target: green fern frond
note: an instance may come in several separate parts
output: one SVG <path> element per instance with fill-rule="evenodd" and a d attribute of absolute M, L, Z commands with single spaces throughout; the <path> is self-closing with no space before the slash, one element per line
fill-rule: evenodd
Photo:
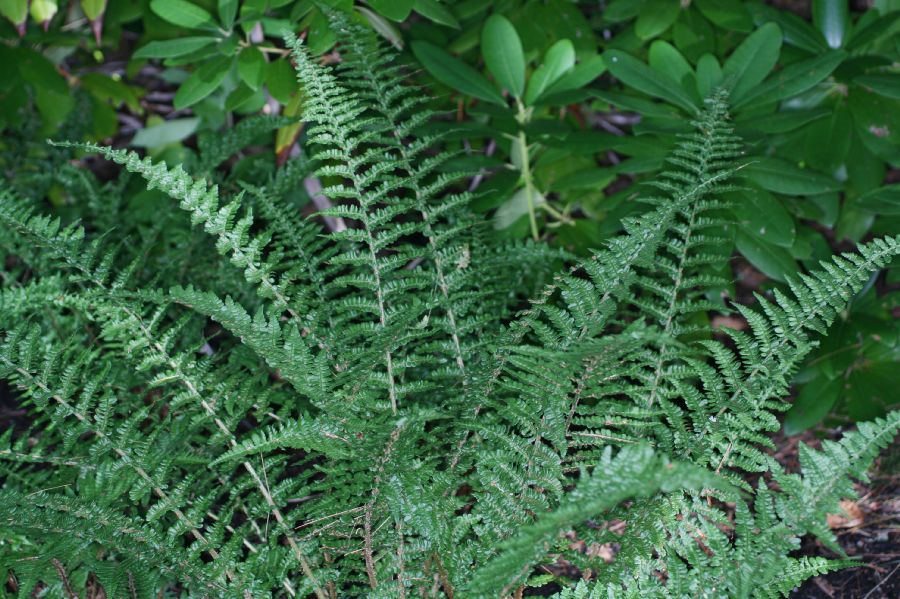
<path fill-rule="evenodd" d="M 576 488 L 568 494 L 565 501 L 554 511 L 539 517 L 535 523 L 525 527 L 499 547 L 499 555 L 480 568 L 477 575 L 465 591 L 479 597 L 506 596 L 511 590 L 547 552 L 556 535 L 561 531 L 574 526 L 631 497 L 639 497 L 681 489 L 722 486 L 722 482 L 711 473 L 691 465 L 671 463 L 645 445 L 624 447 L 614 457 L 609 446 L 590 474 L 584 474 Z"/>

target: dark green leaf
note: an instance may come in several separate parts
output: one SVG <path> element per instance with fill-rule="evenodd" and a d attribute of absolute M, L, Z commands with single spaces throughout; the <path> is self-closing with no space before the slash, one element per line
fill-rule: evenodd
<path fill-rule="evenodd" d="M 868 150 L 881 159 L 891 163 L 900 163 L 900 104 L 897 100 L 880 95 L 858 87 L 850 93 L 848 100 L 854 123 L 854 130 Z"/>
<path fill-rule="evenodd" d="M 266 85 L 271 95 L 279 102 L 283 104 L 289 103 L 292 96 L 298 89 L 298 84 L 293 70 L 288 60 L 276 60 L 268 64 L 266 71 Z"/>
<path fill-rule="evenodd" d="M 762 82 L 775 65 L 779 57 L 782 40 L 781 29 L 773 23 L 767 23 L 745 39 L 735 50 L 723 65 L 723 78 L 731 87 L 731 102 L 737 103 L 755 86 Z"/>
<path fill-rule="evenodd" d="M 669 0 L 647 0 L 637 16 L 637 20 L 635 24 L 635 32 L 639 38 L 646 40 L 655 37 L 669 29 L 678 17 L 680 10 L 680 2 Z"/>
<path fill-rule="evenodd" d="M 168 22 L 181 27 L 188 28 L 195 28 L 213 25 L 213 20 L 212 15 L 204 9 L 186 0 L 151 0 L 150 6 L 152 11 L 160 17 Z"/>
<path fill-rule="evenodd" d="M 831 114 L 831 109 L 822 107 L 808 110 L 784 110 L 774 114 L 767 114 L 747 119 L 736 119 L 735 124 L 737 132 L 758 133 L 783 133 L 797 129 L 809 123 L 822 118 Z"/>
<path fill-rule="evenodd" d="M 696 73 L 698 91 L 703 98 L 708 97 L 722 82 L 723 76 L 721 67 L 715 57 L 708 53 L 701 56 L 697 64 Z"/>
<path fill-rule="evenodd" d="M 616 23 L 626 21 L 636 17 L 639 15 L 644 4 L 644 0 L 613 0 L 607 4 L 605 11 L 602 12 L 602 16 L 607 22 Z"/>
<path fill-rule="evenodd" d="M 849 0 L 812 0 L 812 12 L 813 22 L 823 35 L 829 47 L 834 48 L 839 48 L 843 45 L 849 22 Z"/>
<path fill-rule="evenodd" d="M 736 236 L 735 243 L 738 250 L 751 264 L 768 277 L 780 281 L 785 282 L 788 276 L 797 274 L 797 266 L 796 262 L 788 250 L 777 246 L 771 245 L 761 241 L 757 238 L 739 230 Z"/>
<path fill-rule="evenodd" d="M 852 130 L 852 124 L 849 111 L 845 102 L 839 102 L 834 108 L 829 118 L 819 120 L 806 129 L 805 146 L 805 155 L 807 163 L 811 166 L 825 172 L 835 172 L 845 161 L 849 150 Z"/>
<path fill-rule="evenodd" d="M 450 10 L 437 0 L 415 0 L 413 7 L 415 11 L 436 23 L 458 29 L 460 28 L 459 22 Z"/>
<path fill-rule="evenodd" d="M 485 23 L 482 31 L 481 46 L 485 64 L 499 86 L 506 89 L 515 97 L 521 97 L 524 91 L 525 73 L 525 63 L 521 41 L 511 22 L 500 14 L 493 14 Z"/>
<path fill-rule="evenodd" d="M 380 14 L 392 20 L 399 22 L 405 20 L 409 15 L 413 8 L 414 0 L 369 0 L 368 4 Z"/>
<path fill-rule="evenodd" d="M 788 195 L 808 195 L 822 193 L 837 189 L 838 185 L 833 179 L 815 171 L 801 168 L 792 163 L 782 159 L 765 157 L 766 158 L 757 158 L 739 172 L 745 177 L 767 190 Z"/>
<path fill-rule="evenodd" d="M 786 416 L 784 423 L 784 431 L 786 435 L 795 435 L 819 423 L 830 411 L 840 396 L 843 383 L 841 377 L 830 380 L 822 373 L 817 371 L 818 375 L 802 386 L 798 395 Z"/>
<path fill-rule="evenodd" d="M 232 92 L 226 97 L 225 109 L 231 111 L 239 109 L 247 103 L 255 95 L 255 91 L 245 84 L 241 84 Z"/>
<path fill-rule="evenodd" d="M 894 184 L 885 186 L 881 188 L 873 190 L 857 198 L 854 205 L 861 209 L 875 214 L 892 215 L 900 215 L 900 184 Z"/>
<path fill-rule="evenodd" d="M 793 245 L 795 238 L 795 227 L 793 219 L 778 198 L 764 190 L 753 188 L 749 188 L 740 191 L 727 193 L 725 197 L 731 204 L 739 225 L 747 233 L 756 237 L 762 242 L 788 248 Z"/>
<path fill-rule="evenodd" d="M 889 31 L 894 24 L 900 17 L 900 11 L 895 10 L 884 15 L 880 15 L 867 25 L 854 29 L 846 45 L 847 49 L 851 51 L 856 50 L 876 41 L 884 34 Z"/>
<path fill-rule="evenodd" d="M 783 34 L 783 42 L 795 46 L 813 54 L 818 54 L 827 50 L 828 46 L 820 33 L 809 23 L 792 12 L 778 9 L 756 2 L 746 3 L 747 8 L 751 13 L 757 26 L 769 22 L 773 22 L 779 25 Z"/>
<path fill-rule="evenodd" d="M 593 55 L 576 64 L 574 68 L 564 75 L 555 83 L 549 87 L 544 95 L 555 94 L 567 91 L 579 89 L 584 87 L 592 82 L 606 70 L 606 65 L 601 56 L 597 55 Z"/>
<path fill-rule="evenodd" d="M 900 99 L 900 74 L 896 73 L 882 73 L 859 76 L 854 79 L 855 83 L 862 85 L 883 96 L 896 99 Z"/>
<path fill-rule="evenodd" d="M 221 22 L 225 29 L 230 30 L 234 23 L 237 10 L 239 4 L 238 0 L 218 0 L 218 12 Z"/>
<path fill-rule="evenodd" d="M 150 42 L 144 46 L 140 48 L 134 53 L 133 58 L 139 59 L 146 58 L 171 58 L 189 54 L 207 46 L 219 40 L 213 37 L 184 37 L 170 40 Z"/>
<path fill-rule="evenodd" d="M 370 24 L 371 28 L 391 43 L 397 50 L 402 50 L 404 45 L 402 35 L 395 25 L 388 19 L 381 15 L 363 6 L 358 6 L 354 9 Z"/>
<path fill-rule="evenodd" d="M 525 100 L 526 104 L 531 104 L 541 96 L 542 92 L 555 83 L 568 71 L 574 67 L 575 61 L 575 53 L 574 48 L 569 40 L 560 40 L 548 49 L 541 65 L 534 71 L 529 80 Z"/>
<path fill-rule="evenodd" d="M 616 50 L 607 50 L 603 55 L 603 59 L 611 73 L 625 84 L 639 91 L 668 101 L 682 108 L 690 113 L 696 112 L 697 106 L 688 93 L 679 85 L 670 79 L 661 77 L 646 65 L 632 56 L 624 52 Z"/>
<path fill-rule="evenodd" d="M 897 405 L 897 380 L 898 362 L 889 360 L 866 362 L 851 370 L 844 389 L 845 400 L 848 413 L 854 420 L 864 420 L 883 415 L 888 407 Z"/>
<path fill-rule="evenodd" d="M 142 110 L 139 99 L 133 88 L 122 81 L 97 72 L 92 72 L 81 76 L 81 85 L 98 99 L 116 106 L 122 103 L 128 106 L 131 111 L 139 114 Z"/>
<path fill-rule="evenodd" d="M 205 98 L 219 87 L 232 65 L 233 59 L 229 57 L 219 57 L 206 62 L 195 71 L 179 88 L 174 99 L 175 108 L 180 109 L 188 107 Z"/>
<path fill-rule="evenodd" d="M 490 83 L 476 70 L 433 44 L 422 41 L 416 41 L 411 44 L 412 51 L 428 72 L 440 82 L 469 96 L 503 106 L 507 105 L 502 97 Z"/>
<path fill-rule="evenodd" d="M 709 21 L 727 30 L 749 33 L 753 28 L 753 20 L 743 3 L 739 0 L 694 0 L 694 4 Z"/>
<path fill-rule="evenodd" d="M 656 71 L 659 77 L 669 78 L 683 89 L 687 95 L 691 97 L 695 103 L 699 104 L 700 100 L 697 90 L 697 83 L 695 74 L 689 63 L 675 47 L 663 40 L 656 40 L 651 44 L 648 55 L 649 64 L 652 70 Z"/>
<path fill-rule="evenodd" d="M 262 52 L 255 47 L 251 46 L 243 49 L 238 56 L 237 65 L 238 74 L 240 78 L 247 86 L 256 91 L 262 83 L 266 73 L 266 61 Z"/>
<path fill-rule="evenodd" d="M 735 111 L 746 106 L 757 106 L 780 101 L 797 95 L 809 89 L 829 76 L 846 57 L 846 53 L 842 51 L 831 51 L 809 59 L 790 65 L 770 78 L 764 83 L 745 93 L 743 98 L 733 103 Z"/>

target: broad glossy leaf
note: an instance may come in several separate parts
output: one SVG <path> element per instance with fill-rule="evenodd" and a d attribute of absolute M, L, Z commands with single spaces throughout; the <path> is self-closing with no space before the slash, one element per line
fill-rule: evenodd
<path fill-rule="evenodd" d="M 60 125 L 74 105 L 73 97 L 66 82 L 52 62 L 39 52 L 23 47 L 12 47 L 11 51 L 13 63 L 18 69 L 21 79 L 30 84 L 34 91 L 34 101 L 41 115 L 43 123 L 43 132 L 48 133 Z"/>
<path fill-rule="evenodd" d="M 645 40 L 655 37 L 669 29 L 678 17 L 681 7 L 679 2 L 671 0 L 647 0 L 641 8 L 635 24 L 635 32 L 638 37 Z"/>
<path fill-rule="evenodd" d="M 864 86 L 876 93 L 883 96 L 895 99 L 900 99 L 900 74 L 896 73 L 880 73 L 876 74 L 863 75 L 855 78 L 854 82 Z"/>
<path fill-rule="evenodd" d="M 807 21 L 790 11 L 777 9 L 759 2 L 749 2 L 745 5 L 751 13 L 757 26 L 770 22 L 778 24 L 782 31 L 783 41 L 787 44 L 795 46 L 813 54 L 817 54 L 826 51 L 828 47 L 822 35 Z"/>
<path fill-rule="evenodd" d="M 852 121 L 845 101 L 839 101 L 828 118 L 820 120 L 809 126 L 805 132 L 805 155 L 807 164 L 824 172 L 834 172 L 843 164 L 847 158 L 852 135 Z"/>
<path fill-rule="evenodd" d="M 696 75 L 698 91 L 703 98 L 708 97 L 722 82 L 722 70 L 716 58 L 711 54 L 707 53 L 700 57 L 696 69 Z"/>
<path fill-rule="evenodd" d="M 289 61 L 285 60 L 276 60 L 268 64 L 266 71 L 266 85 L 271 95 L 281 104 L 288 104 L 295 93 L 298 89 L 298 82 Z"/>
<path fill-rule="evenodd" d="M 846 45 L 847 49 L 851 51 L 856 50 L 874 42 L 891 29 L 894 24 L 900 17 L 900 11 L 896 10 L 883 15 L 880 15 L 869 24 L 854 29 Z"/>
<path fill-rule="evenodd" d="M 743 231 L 739 230 L 736 236 L 735 243 L 738 250 L 751 264 L 768 277 L 780 281 L 785 282 L 788 276 L 794 275 L 798 272 L 796 262 L 788 250 L 784 248 L 762 242 L 756 237 L 749 235 Z"/>
<path fill-rule="evenodd" d="M 250 101 L 256 92 L 245 84 L 241 84 L 226 97 L 225 108 L 227 111 L 231 111 L 239 109 Z"/>
<path fill-rule="evenodd" d="M 777 113 L 735 120 L 735 126 L 738 133 L 783 133 L 797 129 L 809 123 L 830 115 L 832 113 L 831 109 L 825 107 L 807 110 L 783 110 Z"/>
<path fill-rule="evenodd" d="M 699 10 L 701 14 L 714 24 L 727 30 L 749 33 L 753 28 L 753 19 L 741 0 L 694 0 L 694 4 Z"/>
<path fill-rule="evenodd" d="M 841 240 L 846 239 L 858 244 L 862 239 L 870 230 L 875 220 L 875 216 L 873 213 L 859 209 L 850 203 L 845 203 L 841 208 L 840 214 L 836 223 L 835 232 L 836 238 Z"/>
<path fill-rule="evenodd" d="M 897 378 L 898 364 L 894 361 L 883 360 L 865 362 L 858 367 L 851 370 L 844 389 L 844 400 L 849 415 L 856 420 L 865 420 L 883 415 L 889 406 L 895 406 L 898 400 L 897 389 Z"/>
<path fill-rule="evenodd" d="M 831 380 L 823 373 L 819 372 L 817 376 L 802 386 L 798 395 L 787 414 L 784 421 L 784 431 L 786 435 L 795 435 L 815 425 L 825 418 L 841 395 L 843 380 L 839 377 Z"/>
<path fill-rule="evenodd" d="M 99 100 L 117 106 L 123 103 L 134 113 L 139 114 L 143 111 L 138 97 L 133 88 L 122 81 L 97 72 L 84 74 L 81 78 L 81 85 Z"/>
<path fill-rule="evenodd" d="M 358 6 L 354 9 L 368 22 L 372 29 L 387 40 L 398 50 L 402 50 L 404 45 L 402 34 L 390 20 L 379 14 L 362 6 Z"/>
<path fill-rule="evenodd" d="M 849 0 L 812 0 L 812 12 L 813 22 L 824 37 L 829 47 L 834 48 L 840 48 L 843 44 L 849 24 Z"/>
<path fill-rule="evenodd" d="M 694 103 L 700 103 L 700 98 L 697 91 L 697 85 L 695 73 L 686 59 L 674 46 L 663 40 L 656 40 L 651 44 L 648 55 L 649 66 L 660 76 L 668 78 L 676 83 L 692 98 Z"/>
<path fill-rule="evenodd" d="M 689 9 L 682 12 L 672 30 L 672 42 L 687 59 L 695 63 L 705 53 L 715 54 L 716 32 L 712 24 L 695 9 Z"/>
<path fill-rule="evenodd" d="M 457 29 L 461 28 L 459 22 L 450 10 L 437 0 L 415 0 L 413 7 L 416 12 L 436 23 Z"/>
<path fill-rule="evenodd" d="M 484 76 L 473 68 L 433 44 L 422 41 L 416 41 L 411 44 L 413 53 L 426 70 L 440 82 L 469 96 L 503 106 L 507 105 L 503 98 Z"/>
<path fill-rule="evenodd" d="M 697 104 L 683 88 L 670 79 L 662 78 L 645 64 L 627 53 L 617 50 L 608 50 L 602 55 L 609 71 L 626 85 L 644 93 L 666 100 L 682 108 L 690 113 L 696 112 Z"/>
<path fill-rule="evenodd" d="M 194 28 L 213 25 L 213 20 L 212 15 L 206 10 L 186 0 L 152 0 L 150 4 L 151 10 L 161 18 L 175 25 L 186 28 Z"/>
<path fill-rule="evenodd" d="M 857 198 L 854 205 L 863 210 L 879 215 L 900 215 L 900 184 L 892 184 L 871 191 Z"/>
<path fill-rule="evenodd" d="M 858 196 L 880 188 L 884 184 L 886 173 L 886 166 L 884 162 L 872 154 L 863 143 L 858 134 L 854 130 L 851 140 L 849 154 L 853 159 L 846 161 L 847 183 L 847 188 Z"/>
<path fill-rule="evenodd" d="M 175 119 L 156 125 L 139 130 L 132 140 L 131 145 L 137 147 L 155 148 L 184 140 L 195 132 L 200 122 L 200 117 Z"/>
<path fill-rule="evenodd" d="M 409 15 L 413 8 L 414 0 L 369 0 L 368 4 L 380 14 L 392 20 L 399 22 L 405 20 Z"/>
<path fill-rule="evenodd" d="M 807 169 L 801 168 L 795 164 L 782 159 L 767 157 L 756 158 L 744 168 L 740 170 L 740 174 L 767 190 L 788 195 L 808 195 L 822 193 L 837 189 L 838 185 L 833 179 L 821 173 Z"/>
<path fill-rule="evenodd" d="M 897 100 L 880 95 L 858 87 L 849 94 L 848 101 L 854 123 L 854 130 L 868 150 L 880 158 L 890 163 L 900 163 L 900 104 Z"/>
<path fill-rule="evenodd" d="M 743 190 L 726 194 L 726 198 L 731 204 L 739 225 L 745 232 L 757 238 L 763 242 L 787 248 L 791 247 L 795 240 L 795 225 L 793 219 L 779 199 L 763 189 L 748 188 Z"/>
<path fill-rule="evenodd" d="M 141 59 L 144 58 L 171 58 L 186 55 L 196 51 L 218 41 L 218 38 L 201 36 L 195 37 L 186 37 L 160 41 L 153 41 L 140 48 L 134 53 L 133 58 Z"/>
<path fill-rule="evenodd" d="M 775 65 L 780 54 L 782 36 L 780 28 L 773 23 L 767 23 L 746 38 L 735 50 L 723 64 L 723 75 L 726 82 L 731 81 L 731 101 L 737 103 L 755 86 L 764 80 Z"/>
<path fill-rule="evenodd" d="M 218 13 L 222 24 L 226 29 L 230 30 L 234 23 L 238 8 L 239 0 L 218 0 Z"/>
<path fill-rule="evenodd" d="M 560 40 L 548 49 L 541 64 L 529 78 L 525 99 L 526 104 L 531 104 L 540 97 L 544 91 L 555 83 L 568 71 L 574 67 L 575 61 L 575 49 L 569 40 Z"/>
<path fill-rule="evenodd" d="M 174 99 L 174 105 L 178 110 L 197 103 L 209 95 L 219 87 L 230 69 L 233 61 L 232 57 L 217 57 L 203 64 L 179 87 Z"/>
<path fill-rule="evenodd" d="M 546 90 L 545 96 L 571 90 L 580 89 L 586 86 L 592 82 L 606 70 L 606 65 L 601 56 L 597 55 L 593 55 L 580 62 L 572 69 Z"/>
<path fill-rule="evenodd" d="M 266 73 L 266 61 L 262 51 L 255 47 L 251 46 L 243 49 L 238 56 L 237 65 L 238 74 L 241 80 L 249 87 L 255 91 L 259 88 L 263 81 Z"/>
<path fill-rule="evenodd" d="M 605 21 L 615 23 L 629 20 L 638 16 L 646 0 L 613 0 L 607 4 L 602 14 Z"/>
<path fill-rule="evenodd" d="M 521 41 L 512 23 L 505 17 L 497 13 L 488 18 L 482 29 L 481 46 L 485 64 L 499 86 L 507 90 L 515 97 L 521 97 L 524 91 L 525 73 L 525 63 Z"/>
<path fill-rule="evenodd" d="M 829 76 L 845 58 L 846 52 L 839 50 L 824 53 L 818 56 L 792 64 L 772 76 L 762 84 L 746 92 L 743 98 L 733 102 L 735 112 L 746 106 L 757 106 L 780 101 L 797 95 L 811 88 Z"/>

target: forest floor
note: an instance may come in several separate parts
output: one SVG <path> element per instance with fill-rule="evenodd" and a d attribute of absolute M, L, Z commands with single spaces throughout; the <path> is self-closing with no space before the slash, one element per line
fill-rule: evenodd
<path fill-rule="evenodd" d="M 900 595 L 900 441 L 896 441 L 883 454 L 870 473 L 870 481 L 855 484 L 859 499 L 841 502 L 846 514 L 829 515 L 828 523 L 847 557 L 860 560 L 861 566 L 840 570 L 810 579 L 791 595 L 791 599 L 897 599 Z M 840 431 L 836 429 L 809 431 L 793 437 L 778 436 L 775 440 L 777 449 L 775 456 L 788 470 L 797 471 L 798 445 L 801 441 L 818 448 L 822 437 L 838 438 Z M 815 539 L 807 536 L 800 550 L 799 555 L 817 555 L 837 559 L 844 557 L 831 550 Z"/>

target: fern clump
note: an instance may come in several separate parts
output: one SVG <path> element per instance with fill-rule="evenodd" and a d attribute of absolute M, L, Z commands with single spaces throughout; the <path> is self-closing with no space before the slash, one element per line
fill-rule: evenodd
<path fill-rule="evenodd" d="M 403 84 L 404 70 L 367 32 L 341 21 L 345 42 L 340 66 L 321 66 L 296 39 L 289 41 L 306 102 L 308 155 L 294 162 L 291 180 L 316 179 L 330 205 L 305 220 L 283 195 L 290 182 L 275 177 L 266 185 L 215 183 L 119 149 L 73 144 L 106 157 L 174 200 L 209 241 L 144 237 L 136 244 L 92 224 L 66 224 L 41 214 L 17 189 L 0 191 L 1 246 L 15 264 L 0 293 L 0 373 L 29 415 L 28 425 L 0 436 L 0 566 L 19 596 L 39 588 L 59 597 L 97 583 L 112 597 L 177 593 L 221 597 L 497 597 L 520 594 L 537 565 L 563 559 L 584 576 L 582 581 L 559 578 L 560 597 L 763 597 L 784 595 L 805 578 L 851 563 L 791 556 L 806 533 L 835 545 L 825 520 L 900 427 L 897 412 L 802 455 L 802 473 L 786 473 L 766 452 L 794 370 L 849 299 L 900 250 L 896 237 L 874 241 L 803 276 L 755 308 L 712 302 L 707 291 L 721 282 L 719 239 L 730 175 L 741 166 L 741 143 L 729 129 L 726 95 L 714 95 L 675 151 L 640 216 L 625 221 L 625 233 L 578 262 L 544 245 L 496 242 L 468 207 L 470 198 L 432 128 L 421 91 Z M 713 332 L 697 315 L 734 309 L 748 322 L 747 330 Z M 198 169 L 207 174 L 232 151 L 218 139 Z M 272 123 L 267 120 L 231 134 L 235 145 Z M 578 547 L 613 544 L 619 549 L 605 559 Z"/>

